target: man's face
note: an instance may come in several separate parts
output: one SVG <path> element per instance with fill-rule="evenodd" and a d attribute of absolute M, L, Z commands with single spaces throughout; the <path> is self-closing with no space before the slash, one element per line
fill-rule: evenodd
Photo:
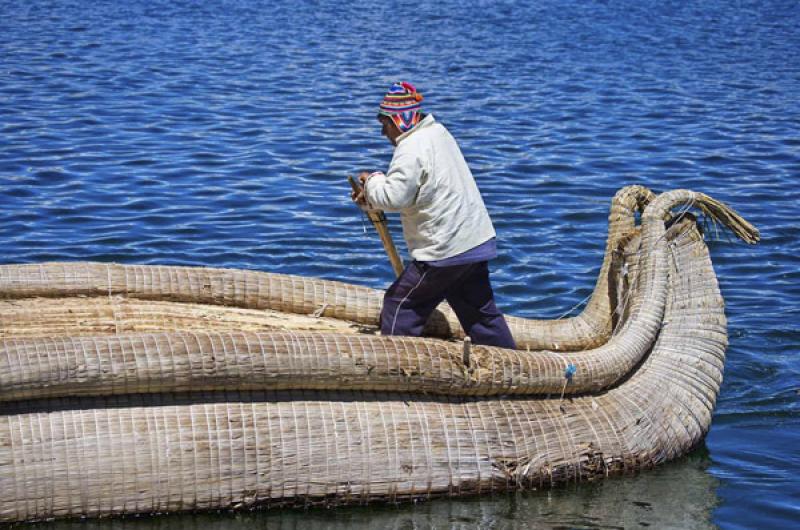
<path fill-rule="evenodd" d="M 382 126 L 381 134 L 389 140 L 392 145 L 397 145 L 397 138 L 402 134 L 394 122 L 387 116 L 379 115 L 379 121 Z"/>

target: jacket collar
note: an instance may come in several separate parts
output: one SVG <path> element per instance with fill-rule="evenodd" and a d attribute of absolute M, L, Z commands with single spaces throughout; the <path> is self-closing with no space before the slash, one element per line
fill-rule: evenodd
<path fill-rule="evenodd" d="M 427 114 L 418 124 L 411 129 L 398 136 L 396 142 L 399 146 L 399 143 L 411 135 L 415 132 L 423 128 L 427 128 L 435 123 L 435 120 L 432 114 Z"/>

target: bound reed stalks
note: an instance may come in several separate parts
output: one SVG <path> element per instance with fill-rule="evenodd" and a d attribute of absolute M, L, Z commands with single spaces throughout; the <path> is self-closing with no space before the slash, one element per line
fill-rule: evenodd
<path fill-rule="evenodd" d="M 271 310 L 299 314 L 312 314 L 344 320 L 368 326 L 377 326 L 382 300 L 382 291 L 332 281 L 263 272 L 199 268 L 126 265 L 93 263 L 47 263 L 45 264 L 0 266 L 0 298 L 92 296 L 122 295 L 130 299 L 221 305 L 246 309 Z M 620 190 L 612 200 L 609 221 L 609 234 L 604 259 L 592 297 L 583 312 L 575 317 L 556 320 L 536 320 L 506 317 L 519 349 L 546 349 L 570 351 L 596 346 L 607 341 L 611 330 L 607 275 L 613 256 L 612 252 L 635 226 L 635 217 L 653 197 L 652 192 L 640 186 L 630 186 Z M 428 336 L 463 338 L 463 332 L 450 308 L 443 304 L 427 324 L 425 332 Z"/>
<path fill-rule="evenodd" d="M 214 320 L 197 317 L 208 329 L 177 330 L 173 326 L 192 320 L 187 312 L 167 325 L 173 332 L 159 332 L 153 320 L 147 333 L 116 335 L 117 323 L 107 336 L 66 337 L 63 322 L 47 337 L 46 317 L 35 324 L 46 336 L 4 337 L 0 355 L 0 433 L 0 521 L 264 506 L 365 503 L 478 493 L 592 479 L 655 465 L 685 453 L 706 434 L 721 380 L 727 336 L 723 304 L 703 239 L 687 210 L 694 205 L 752 243 L 759 233 L 726 206 L 704 195 L 678 190 L 660 195 L 643 211 L 641 228 L 616 233 L 606 252 L 608 276 L 593 307 L 605 307 L 593 340 L 605 333 L 609 341 L 582 352 L 541 351 L 527 352 L 472 346 L 466 364 L 463 344 L 434 340 L 296 331 L 231 331 L 233 319 L 219 319 L 221 332 L 214 329 Z M 173 305 L 203 303 L 262 309 L 287 306 L 299 313 L 346 314 L 368 320 L 375 294 L 353 286 L 231 271 L 89 264 L 0 267 L 0 291 L 23 307 L 34 296 L 85 296 L 88 304 L 114 304 L 122 297 Z M 674 207 L 684 207 L 668 230 L 663 221 Z M 591 334 L 579 329 L 569 337 L 586 342 Z M 248 313 L 248 326 L 261 321 Z M 334 305 L 314 307 L 321 299 Z"/>
<path fill-rule="evenodd" d="M 475 347 L 469 366 L 464 366 L 461 345 L 431 340 L 390 337 L 354 337 L 348 334 L 312 332 L 272 333 L 187 333 L 60 340 L 38 339 L 7 341 L 0 350 L 0 387 L 4 389 L 0 400 L 31 399 L 42 397 L 201 390 L 345 389 L 383 391 L 416 391 L 455 395 L 542 394 L 564 392 L 575 395 L 608 387 L 627 374 L 647 353 L 661 327 L 666 296 L 668 237 L 662 220 L 672 207 L 689 199 L 728 222 L 743 226 L 725 206 L 715 201 L 710 209 L 707 197 L 689 192 L 673 192 L 659 196 L 644 212 L 642 244 L 650 249 L 637 264 L 640 282 L 624 301 L 627 319 L 610 341 L 596 348 L 572 354 L 549 351 L 520 352 L 488 347 Z M 568 365 L 576 368 L 568 389 L 564 385 L 563 371 Z"/>
<path fill-rule="evenodd" d="M 6 403 L 0 426 L 0 521 L 40 520 L 55 517 L 145 513 L 295 504 L 342 504 L 426 498 L 434 496 L 493 492 L 516 487 L 540 487 L 563 481 L 587 480 L 651 466 L 685 453 L 706 434 L 719 385 L 725 344 L 723 307 L 707 303 L 719 295 L 702 239 L 693 231 L 671 247 L 671 270 L 665 320 L 669 321 L 643 363 L 622 386 L 597 394 L 565 400 L 563 413 L 556 398 L 453 398 L 404 393 L 309 391 L 125 395 Z M 682 316 L 682 306 L 708 305 L 702 317 Z"/>

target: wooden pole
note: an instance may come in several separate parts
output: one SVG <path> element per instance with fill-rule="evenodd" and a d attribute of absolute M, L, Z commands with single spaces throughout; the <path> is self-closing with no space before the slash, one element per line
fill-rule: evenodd
<path fill-rule="evenodd" d="M 405 267 L 397 251 L 388 228 L 387 218 L 382 210 L 371 210 L 366 212 L 367 216 L 375 228 L 378 233 L 396 276 L 399 277 Z M 362 187 L 352 176 L 348 175 L 348 180 L 354 192 L 357 194 L 362 192 Z"/>

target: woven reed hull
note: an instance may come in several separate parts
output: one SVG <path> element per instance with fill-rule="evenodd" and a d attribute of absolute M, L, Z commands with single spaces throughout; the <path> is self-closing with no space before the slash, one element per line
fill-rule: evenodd
<path fill-rule="evenodd" d="M 86 372 L 59 371 L 71 365 L 53 337 L 4 340 L 6 356 L 0 370 L 3 392 L 12 393 L 0 407 L 0 521 L 25 521 L 61 517 L 163 512 L 287 504 L 342 504 L 497 491 L 515 487 L 594 478 L 655 465 L 685 453 L 706 434 L 722 376 L 726 336 L 723 304 L 705 244 L 692 223 L 670 231 L 663 314 L 657 335 L 637 366 L 600 391 L 560 400 L 552 396 L 504 395 L 520 390 L 520 379 L 541 377 L 549 389 L 550 365 L 525 366 L 520 352 L 499 362 L 476 383 L 469 370 L 443 369 L 445 359 L 455 366 L 453 345 L 416 338 L 425 348 L 413 352 L 420 361 L 428 351 L 439 371 L 427 395 L 412 391 L 415 385 L 385 382 L 406 380 L 409 374 L 388 365 L 382 373 L 384 387 L 369 386 L 377 365 L 343 391 L 323 376 L 343 366 L 300 364 L 288 375 L 274 365 L 282 381 L 298 381 L 307 371 L 313 384 L 287 383 L 283 387 L 267 377 L 261 390 L 242 390 L 243 370 L 218 378 L 222 368 L 253 360 L 251 354 L 236 356 L 225 344 L 212 350 L 232 353 L 219 364 L 205 364 L 208 379 L 202 380 L 191 370 L 161 360 L 161 370 L 149 371 L 147 362 Z M 362 338 L 358 341 L 381 340 L 406 352 L 415 339 Z M 72 341 L 71 355 L 84 351 L 84 360 L 92 356 L 86 342 Z M 185 376 L 195 393 L 169 383 Z M 475 355 L 491 359 L 501 352 L 476 348 Z M 69 382 L 62 390 L 53 390 L 59 377 Z M 563 371 L 562 354 L 550 353 L 560 359 L 552 370 Z M 85 397 L 62 397 L 71 388 Z M 53 352 L 55 371 L 48 368 L 49 352 Z M 360 350 L 366 355 L 376 353 L 373 345 Z M 446 380 L 451 388 L 433 393 Z M 142 384 L 142 372 L 156 374 Z M 36 393 L 37 379 L 48 383 Z M 37 364 L 25 363 L 35 351 Z M 634 302 L 632 312 L 646 304 Z"/>

